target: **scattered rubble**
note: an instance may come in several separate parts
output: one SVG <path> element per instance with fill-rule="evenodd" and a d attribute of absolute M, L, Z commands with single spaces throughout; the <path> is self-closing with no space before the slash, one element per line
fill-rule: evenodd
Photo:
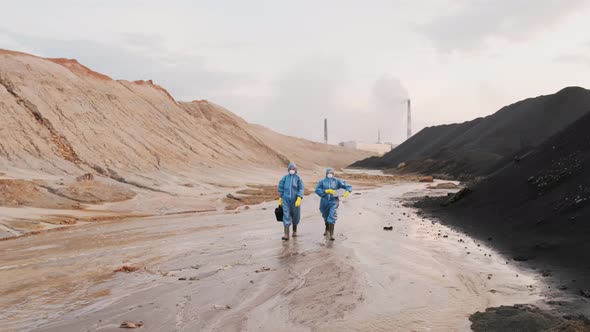
<path fill-rule="evenodd" d="M 126 321 L 122 323 L 121 322 L 120 328 L 140 328 L 144 326 L 143 322 L 132 322 Z"/>
<path fill-rule="evenodd" d="M 228 310 L 232 308 L 228 305 L 223 305 L 215 304 L 213 307 L 214 309 L 219 310 Z"/>
<path fill-rule="evenodd" d="M 86 173 L 76 178 L 76 181 L 80 182 L 83 181 L 93 181 L 94 179 L 94 175 L 90 173 Z"/>
<path fill-rule="evenodd" d="M 451 182 L 447 182 L 445 183 L 440 183 L 433 185 L 431 185 L 427 186 L 427 189 L 448 189 L 446 190 L 458 189 L 461 187 Z"/>
<path fill-rule="evenodd" d="M 558 317 L 550 312 L 542 310 L 535 306 L 531 305 L 522 305 L 518 304 L 513 306 L 503 306 L 492 308 L 488 308 L 483 312 L 477 312 L 468 318 L 472 323 L 471 328 L 474 332 L 507 331 L 588 331 L 590 328 L 590 320 L 583 316 L 576 316 L 566 315 L 562 317 Z"/>
<path fill-rule="evenodd" d="M 138 267 L 126 265 L 124 265 L 118 268 L 113 271 L 114 273 L 121 272 L 127 272 L 125 273 L 135 272 L 139 270 L 140 268 Z"/>
<path fill-rule="evenodd" d="M 419 179 L 419 182 L 425 182 L 430 183 L 434 182 L 434 178 L 431 176 L 424 176 Z"/>

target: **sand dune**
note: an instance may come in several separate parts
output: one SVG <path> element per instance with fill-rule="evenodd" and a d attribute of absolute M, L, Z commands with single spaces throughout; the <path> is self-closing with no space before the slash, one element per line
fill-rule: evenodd
<path fill-rule="evenodd" d="M 110 188 L 119 185 L 138 194 L 132 201 L 109 207 L 118 211 L 133 212 L 166 213 L 208 204 L 215 208 L 223 204 L 220 199 L 228 193 L 222 188 L 244 188 L 250 183 L 270 184 L 276 182 L 290 160 L 299 163 L 304 173 L 313 174 L 329 166 L 339 168 L 370 155 L 369 153 L 345 149 L 282 135 L 263 127 L 251 124 L 220 106 L 206 100 L 178 102 L 162 87 L 150 81 L 132 81 L 116 80 L 87 68 L 75 60 L 63 59 L 47 59 L 12 51 L 0 50 L 0 170 L 5 180 L 24 180 L 17 185 L 33 186 L 29 190 L 40 195 L 58 195 L 64 207 L 75 208 L 80 203 L 102 203 L 116 201 L 89 194 L 89 185 L 95 183 L 97 188 Z M 75 201 L 63 189 L 64 184 L 84 174 L 92 174 L 94 182 L 86 183 L 84 197 Z M 20 206 L 36 206 L 23 199 L 11 197 Z M 14 184 L 13 193 L 19 193 L 16 183 L 5 183 L 5 187 Z M 168 204 L 173 199 L 179 204 Z"/>
<path fill-rule="evenodd" d="M 272 167 L 282 167 L 288 160 L 287 155 L 294 153 L 303 161 L 313 165 L 320 164 L 299 150 L 298 141 L 248 123 L 230 112 L 208 101 L 178 102 L 163 88 L 150 81 L 117 81 L 88 69 L 74 60 L 60 59 L 47 59 L 6 51 L 0 51 L 0 94 L 3 128 L 0 149 L 0 161 L 4 167 L 27 168 L 54 174 L 96 172 L 107 175 L 145 172 L 166 171 L 197 170 L 208 166 L 223 167 L 231 163 Z M 350 153 L 338 148 L 317 144 L 312 147 L 319 152 L 341 154 L 335 161 L 341 166 L 348 160 L 363 157 L 365 153 Z M 280 152 L 269 146 L 269 142 L 280 142 L 286 139 L 295 144 L 286 144 Z"/>

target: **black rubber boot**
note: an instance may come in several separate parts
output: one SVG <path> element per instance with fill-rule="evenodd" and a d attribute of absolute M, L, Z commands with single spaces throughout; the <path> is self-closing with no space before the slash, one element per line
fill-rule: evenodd
<path fill-rule="evenodd" d="M 293 224 L 293 230 L 292 237 L 297 237 L 297 227 L 298 225 Z"/>
<path fill-rule="evenodd" d="M 326 221 L 325 223 L 325 231 L 323 235 L 323 236 L 327 236 L 329 232 L 329 225 Z"/>
<path fill-rule="evenodd" d="M 329 228 L 330 236 L 330 240 L 333 241 L 335 240 L 334 235 L 334 230 L 335 224 L 330 224 Z"/>
<path fill-rule="evenodd" d="M 284 226 L 284 237 L 283 235 L 282 240 L 287 241 L 289 240 L 289 226 Z"/>

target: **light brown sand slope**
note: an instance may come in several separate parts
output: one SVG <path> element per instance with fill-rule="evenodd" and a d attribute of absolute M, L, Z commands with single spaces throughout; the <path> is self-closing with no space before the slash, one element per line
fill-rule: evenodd
<path fill-rule="evenodd" d="M 150 81 L 117 81 L 83 66 L 74 60 L 62 59 L 46 59 L 20 53 L 0 50 L 0 121 L 3 125 L 0 134 L 0 168 L 30 169 L 49 174 L 62 175 L 66 174 L 77 175 L 84 172 L 100 173 L 118 180 L 140 175 L 156 178 L 158 173 L 193 174 L 205 169 L 232 169 L 238 164 L 244 167 L 283 168 L 291 157 L 306 165 L 318 165 L 323 163 L 315 154 L 330 155 L 330 161 L 342 165 L 363 157 L 368 153 L 351 153 L 343 149 L 291 138 L 250 124 L 225 109 L 206 101 L 176 102 L 166 90 Z"/>
<path fill-rule="evenodd" d="M 32 223 L 31 231 L 53 227 L 39 218 L 65 213 L 55 209 L 99 209 L 106 213 L 115 212 L 125 214 L 162 214 L 219 209 L 225 206 L 223 199 L 228 193 L 245 188 L 252 184 L 276 185 L 290 160 L 299 163 L 309 179 L 327 165 L 338 168 L 371 155 L 364 152 L 352 151 L 282 135 L 265 128 L 250 124 L 226 109 L 207 101 L 178 102 L 162 87 L 150 81 L 118 81 L 93 71 L 74 60 L 64 59 L 46 59 L 22 53 L 0 50 L 0 171 L 7 190 L 0 197 L 0 222 L 0 238 L 27 233 L 26 222 Z M 46 209 L 45 213 L 16 211 L 7 207 L 26 209 L 35 208 Z M 95 180 L 76 182 L 76 177 L 87 173 Z"/>

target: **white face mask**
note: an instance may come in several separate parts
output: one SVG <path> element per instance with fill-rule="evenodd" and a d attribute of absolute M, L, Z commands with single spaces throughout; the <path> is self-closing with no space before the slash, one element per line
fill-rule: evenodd
<path fill-rule="evenodd" d="M 289 174 L 294 175 L 295 174 L 295 170 L 289 170 Z"/>
<path fill-rule="evenodd" d="M 331 179 L 331 177 L 332 179 L 334 175 L 331 173 L 327 174 L 327 177 Z"/>

